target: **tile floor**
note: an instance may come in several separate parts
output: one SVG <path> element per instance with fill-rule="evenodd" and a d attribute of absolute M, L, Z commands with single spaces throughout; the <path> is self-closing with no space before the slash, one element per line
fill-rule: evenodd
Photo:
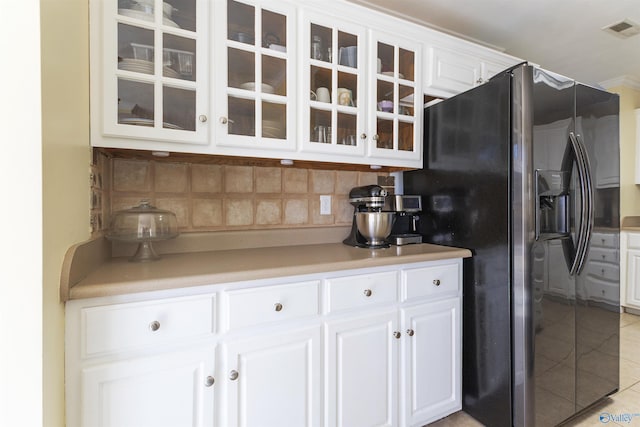
<path fill-rule="evenodd" d="M 620 391 L 595 405 L 579 417 L 563 425 L 563 427 L 614 426 L 640 426 L 640 316 L 623 313 L 620 320 Z M 482 427 L 483 425 L 470 416 L 461 411 L 429 425 L 429 427 Z M 604 419 L 600 421 L 600 416 L 618 416 L 622 414 L 630 414 L 630 419 L 626 420 Z"/>

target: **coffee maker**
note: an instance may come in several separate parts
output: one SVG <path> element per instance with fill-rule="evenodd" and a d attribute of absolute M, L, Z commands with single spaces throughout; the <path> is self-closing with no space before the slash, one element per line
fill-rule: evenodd
<path fill-rule="evenodd" d="M 418 214 L 422 211 L 422 201 L 420 195 L 389 195 L 385 197 L 385 203 L 382 209 L 384 211 L 396 212 L 396 219 L 391 234 L 387 240 L 393 245 L 403 245 L 417 243 L 422 243 L 422 237 L 417 231 L 417 222 L 419 218 Z"/>
<path fill-rule="evenodd" d="M 388 192 L 379 185 L 367 185 L 369 186 L 354 187 L 349 194 L 349 201 L 354 207 L 354 212 L 352 224 L 352 228 L 348 237 L 342 241 L 343 243 L 351 246 L 374 249 L 390 247 L 386 239 L 389 235 L 391 231 L 395 217 L 394 212 L 382 212 Z"/>

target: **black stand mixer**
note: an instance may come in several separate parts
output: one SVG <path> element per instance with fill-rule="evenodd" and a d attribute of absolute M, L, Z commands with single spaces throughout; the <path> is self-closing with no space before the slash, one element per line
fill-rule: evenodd
<path fill-rule="evenodd" d="M 347 238 L 343 240 L 343 243 L 351 246 L 374 249 L 381 248 L 388 248 L 389 244 L 386 239 L 390 235 L 395 218 L 395 212 L 383 212 L 382 209 L 385 204 L 385 199 L 387 195 L 387 191 L 380 186 L 376 185 L 367 185 L 369 186 L 356 187 L 351 190 L 349 194 L 349 201 L 354 207 L 354 213 L 351 232 Z"/>

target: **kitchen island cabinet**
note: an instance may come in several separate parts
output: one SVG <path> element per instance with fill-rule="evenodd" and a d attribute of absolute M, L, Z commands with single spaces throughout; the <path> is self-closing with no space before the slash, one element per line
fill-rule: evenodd
<path fill-rule="evenodd" d="M 336 244 L 250 250 L 252 268 L 243 260 L 243 276 L 249 280 L 232 280 L 231 266 L 213 266 L 224 273 L 196 271 L 193 263 L 185 266 L 196 274 L 192 277 L 160 277 L 172 268 L 171 254 L 152 265 L 127 263 L 129 283 L 122 283 L 113 269 L 113 293 L 105 295 L 110 283 L 102 283 L 101 295 L 67 301 L 66 320 L 66 370 L 68 426 L 163 425 L 170 424 L 206 426 L 249 425 L 369 425 L 418 426 L 460 410 L 460 313 L 462 257 L 471 256 L 467 250 L 423 245 L 373 252 Z M 262 265 L 293 249 L 296 253 L 308 251 L 323 268 L 312 273 L 301 263 L 304 253 L 273 267 L 281 274 L 273 275 Z M 329 261 L 342 246 L 352 257 L 343 265 Z M 164 284 L 154 291 L 145 287 L 153 269 L 160 274 L 150 282 Z M 95 277 L 90 274 L 77 285 L 106 277 L 104 270 Z M 182 254 L 179 259 L 191 256 L 198 260 L 197 254 Z M 159 413 L 149 413 L 157 405 Z M 236 259 L 244 250 L 236 250 Z M 218 251 L 222 260 L 226 251 Z M 324 261 L 318 254 L 326 253 Z"/>

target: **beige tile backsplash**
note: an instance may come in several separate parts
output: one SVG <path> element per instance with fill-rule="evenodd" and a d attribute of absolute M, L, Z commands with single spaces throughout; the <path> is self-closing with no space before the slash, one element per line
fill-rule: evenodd
<path fill-rule="evenodd" d="M 103 228 L 108 227 L 108 219 L 111 212 L 136 206 L 143 199 L 148 199 L 157 207 L 175 212 L 182 232 L 235 230 L 242 229 L 264 229 L 347 225 L 351 223 L 353 208 L 348 202 L 348 193 L 354 186 L 378 183 L 378 175 L 388 176 L 384 173 L 331 170 L 301 169 L 289 167 L 270 167 L 161 162 L 142 160 L 114 158 L 100 161 L 93 166 L 102 177 L 110 180 L 101 187 L 102 197 Z M 320 195 L 332 195 L 332 211 L 330 215 L 320 215 Z"/>

